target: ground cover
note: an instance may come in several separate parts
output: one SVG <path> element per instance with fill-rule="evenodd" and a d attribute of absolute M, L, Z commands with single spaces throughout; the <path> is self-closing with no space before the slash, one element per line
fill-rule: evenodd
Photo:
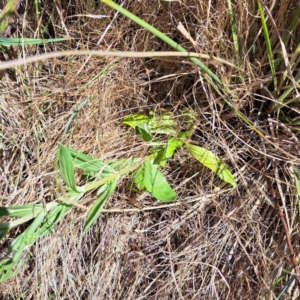
<path fill-rule="evenodd" d="M 212 299 L 296 299 L 300 292 L 294 275 L 299 257 L 299 206 L 300 184 L 298 172 L 299 158 L 299 77 L 300 7 L 298 1 L 115 1 L 125 12 L 110 1 L 56 2 L 45 0 L 33 4 L 12 0 L 0 16 L 1 73 L 0 114 L 1 221 L 0 278 L 9 275 L 7 264 L 18 252 L 24 263 L 15 275 L 0 283 L 0 294 L 3 299 Z M 110 178 L 100 189 L 87 189 L 83 192 L 78 188 L 103 180 L 105 170 Z M 25 214 L 14 207 L 30 207 L 31 218 L 15 223 Z M 144 52 L 173 52 L 180 50 L 182 54 L 152 55 Z M 68 209 L 51 214 L 51 209 L 62 203 Z M 120 52 L 91 55 L 90 50 Z M 143 20 L 147 25 L 130 16 L 126 10 Z M 28 233 L 27 238 L 14 242 L 24 232 Z M 201 55 L 187 58 L 185 51 Z M 15 59 L 21 59 L 17 64 L 7 65 Z M 151 185 L 158 187 L 159 193 L 150 189 Z M 19 226 L 6 227 L 9 221 Z M 210 158 L 209 164 L 203 159 L 205 155 Z M 2 9 L 8 3 L 1 1 Z M 71 191 L 81 194 L 78 198 Z"/>

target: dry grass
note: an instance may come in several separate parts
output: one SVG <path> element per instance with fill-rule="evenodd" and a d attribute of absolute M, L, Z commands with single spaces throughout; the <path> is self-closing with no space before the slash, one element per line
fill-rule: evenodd
<path fill-rule="evenodd" d="M 81 235 L 86 214 L 77 208 L 71 210 L 55 231 L 30 249 L 30 261 L 15 278 L 0 284 L 0 299 L 15 299 L 23 294 L 22 299 L 48 299 L 51 295 L 56 299 L 260 299 L 275 299 L 286 280 L 273 289 L 271 285 L 281 272 L 291 266 L 284 233 L 260 169 L 249 149 L 254 148 L 267 167 L 267 173 L 276 186 L 288 224 L 297 258 L 300 244 L 298 231 L 297 198 L 293 177 L 287 162 L 292 158 L 295 164 L 299 164 L 299 154 L 296 146 L 287 144 L 287 131 L 281 127 L 275 139 L 276 148 L 250 131 L 214 93 L 202 77 L 197 67 L 182 59 L 120 59 L 92 57 L 85 64 L 86 56 L 51 60 L 1 72 L 0 131 L 5 134 L 0 152 L 1 182 L 1 206 L 54 201 L 57 197 L 53 177 L 56 151 L 67 121 L 78 105 L 90 96 L 90 100 L 79 113 L 65 142 L 72 148 L 103 160 L 142 154 L 147 150 L 127 129 L 120 127 L 122 116 L 135 112 L 145 113 L 151 110 L 164 109 L 178 114 L 182 108 L 190 107 L 199 114 L 199 122 L 193 140 L 198 144 L 217 153 L 238 176 L 238 189 L 217 194 L 215 189 L 220 183 L 215 176 L 179 151 L 168 165 L 166 172 L 169 181 L 180 196 L 177 206 L 140 212 L 104 212 L 86 235 Z M 91 49 L 135 51 L 167 51 L 172 50 L 147 32 L 120 15 L 113 20 L 114 12 L 102 4 L 94 8 L 89 0 L 85 8 L 80 0 L 55 8 L 49 33 L 52 37 L 73 33 L 80 38 L 65 43 L 42 47 L 26 47 L 13 55 L 30 55 L 64 49 Z M 179 2 L 145 1 L 127 1 L 127 8 L 174 39 L 187 49 L 235 61 L 226 1 L 196 1 L 186 0 Z M 240 0 L 234 7 L 242 59 L 244 83 L 240 84 L 235 71 L 218 63 L 212 68 L 229 87 L 238 100 L 234 105 L 271 136 L 266 114 L 272 114 L 272 100 L 262 83 L 270 74 L 262 33 L 254 1 Z M 127 192 L 125 179 L 106 205 L 106 209 L 152 207 L 159 204 L 148 196 L 141 197 Z M 288 26 L 292 12 L 279 6 L 296 5 L 297 1 L 287 0 L 273 7 L 272 13 L 281 34 Z M 33 8 L 24 1 L 20 9 L 25 12 L 31 29 L 34 33 L 37 27 Z M 41 0 L 41 23 L 46 23 L 51 13 L 51 1 Z M 195 48 L 176 28 L 180 20 L 197 43 Z M 289 48 L 294 49 L 300 35 L 300 22 L 297 23 Z M 110 16 L 105 18 L 74 17 L 75 14 L 97 14 Z M 96 198 L 92 192 L 81 203 L 88 206 Z M 285 115 L 295 117 L 299 112 L 295 105 L 295 111 L 284 110 Z M 289 299 L 299 291 L 292 287 L 284 299 Z M 106 68 L 106 73 L 87 85 L 92 78 Z M 263 116 L 258 120 L 257 113 L 263 100 Z M 272 43 L 274 48 L 280 42 L 273 32 Z M 251 49 L 253 40 L 257 40 L 255 56 Z M 1 60 L 9 60 L 8 54 L 3 51 Z M 1 253 L 5 251 L 9 240 L 2 245 Z M 96 47 L 97 42 L 103 34 L 102 42 Z M 269 9 L 273 1 L 265 1 Z M 24 37 L 30 33 L 23 27 Z M 111 26 L 104 36 L 104 29 Z"/>

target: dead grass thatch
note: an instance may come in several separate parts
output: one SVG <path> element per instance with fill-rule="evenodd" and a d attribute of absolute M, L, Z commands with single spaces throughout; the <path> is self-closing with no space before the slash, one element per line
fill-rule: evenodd
<path fill-rule="evenodd" d="M 105 207 L 108 212 L 102 214 L 86 235 L 81 234 L 86 214 L 77 208 L 71 210 L 52 234 L 30 248 L 30 261 L 15 278 L 0 284 L 1 299 L 90 299 L 275 299 L 288 279 L 273 288 L 271 283 L 291 265 L 284 233 L 259 165 L 249 149 L 257 150 L 256 154 L 265 164 L 266 169 L 281 198 L 297 258 L 299 258 L 299 242 L 297 208 L 297 195 L 289 161 L 300 162 L 297 144 L 285 142 L 289 133 L 281 126 L 272 145 L 262 140 L 241 122 L 213 91 L 203 78 L 197 67 L 181 58 L 164 59 L 102 58 L 91 56 L 54 59 L 1 72 L 0 117 L 0 132 L 4 135 L 0 141 L 1 193 L 0 202 L 2 206 L 49 202 L 57 198 L 53 177 L 56 151 L 69 117 L 86 98 L 91 99 L 78 114 L 64 142 L 72 148 L 103 160 L 114 158 L 143 155 L 147 149 L 129 131 L 121 126 L 122 116 L 135 112 L 146 113 L 152 110 L 163 109 L 178 115 L 183 108 L 191 108 L 198 113 L 198 125 L 193 139 L 195 143 L 211 150 L 222 158 L 237 176 L 238 188 L 233 191 L 218 190 L 220 183 L 213 174 L 179 151 L 165 169 L 168 180 L 180 196 L 176 205 L 164 208 L 156 208 L 158 204 L 150 196 L 130 194 L 126 188 L 126 179 L 121 183 Z M 41 0 L 40 5 L 40 22 L 45 25 L 51 16 L 50 26 L 44 34 L 54 37 L 70 35 L 77 38 L 67 42 L 40 47 L 32 46 L 21 49 L 14 56 L 27 56 L 56 50 L 77 49 L 91 49 L 135 51 L 167 51 L 172 50 L 152 35 L 120 15 L 114 18 L 114 12 L 99 1 L 63 1 L 59 5 L 47 0 Z M 226 1 L 156 1 L 126 1 L 125 7 L 165 33 L 187 49 L 235 61 L 232 37 Z M 242 58 L 243 84 L 238 80 L 238 72 L 217 62 L 210 66 L 228 86 L 238 100 L 234 105 L 271 136 L 267 116 L 272 113 L 272 101 L 264 86 L 265 79 L 269 77 L 268 61 L 254 1 L 241 0 L 233 3 Z M 287 29 L 296 1 L 290 0 L 273 5 L 274 1 L 266 1 L 281 34 Z M 23 1 L 19 11 L 26 14 L 29 27 L 17 28 L 15 34 L 34 35 L 39 33 L 33 7 Z M 181 34 L 177 26 L 180 21 L 196 42 L 195 46 Z M 300 26 L 298 21 L 289 46 L 293 49 L 299 39 Z M 83 205 L 90 205 L 96 196 L 92 193 L 82 200 Z M 297 290 L 292 287 L 285 297 L 297 297 Z M 274 48 L 280 43 L 274 32 L 271 42 Z M 90 18 L 87 14 L 108 16 L 100 19 Z M 3 243 L 0 255 L 4 253 L 10 239 Z M 11 59 L 5 51 L 1 56 L 1 60 Z M 263 100 L 262 117 L 257 117 Z M 254 53 L 252 47 L 254 40 L 257 48 Z M 293 117 L 299 112 L 296 105 Z M 10 238 L 21 232 L 16 230 Z M 133 209 L 127 213 L 121 209 Z M 137 209 L 150 208 L 140 212 Z"/>

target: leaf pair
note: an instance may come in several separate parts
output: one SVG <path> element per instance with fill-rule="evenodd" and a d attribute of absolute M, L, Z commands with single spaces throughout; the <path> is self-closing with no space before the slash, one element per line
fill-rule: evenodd
<path fill-rule="evenodd" d="M 134 181 L 137 186 L 141 189 L 145 190 L 151 193 L 153 197 L 163 202 L 169 202 L 175 200 L 178 196 L 168 183 L 162 173 L 158 170 L 157 166 L 153 165 L 149 160 L 145 160 L 143 164 L 136 172 L 134 176 Z"/>

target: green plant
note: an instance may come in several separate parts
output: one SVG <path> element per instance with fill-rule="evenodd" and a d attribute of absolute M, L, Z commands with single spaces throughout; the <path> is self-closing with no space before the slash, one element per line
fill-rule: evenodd
<path fill-rule="evenodd" d="M 0 281 L 6 280 L 18 273 L 26 259 L 22 259 L 22 255 L 25 249 L 40 238 L 52 232 L 65 213 L 74 205 L 85 209 L 87 208 L 77 203 L 87 192 L 97 189 L 98 198 L 89 210 L 84 227 L 84 232 L 88 230 L 100 214 L 107 200 L 113 193 L 117 186 L 119 179 L 127 175 L 131 174 L 134 184 L 133 188 L 148 192 L 155 198 L 163 202 L 169 202 L 177 199 L 177 193 L 171 188 L 159 167 L 165 167 L 168 159 L 172 158 L 175 151 L 179 148 L 184 146 L 190 155 L 217 174 L 221 179 L 235 187 L 236 185 L 234 177 L 219 157 L 204 148 L 191 144 L 190 139 L 193 133 L 197 116 L 193 111 L 189 110 L 182 113 L 180 125 L 175 121 L 170 114 L 152 112 L 150 116 L 135 114 L 123 117 L 123 125 L 132 127 L 136 132 L 150 148 L 149 154 L 141 158 L 118 159 L 104 162 L 66 147 L 60 143 L 57 155 L 61 176 L 65 184 L 64 188 L 59 182 L 58 185 L 63 195 L 55 202 L 44 204 L 31 204 L 8 207 L 0 207 L 0 217 L 17 217 L 17 220 L 0 223 L 0 238 L 3 239 L 10 229 L 29 221 L 34 220 L 10 245 L 7 253 L 13 257 L 0 259 Z M 79 169 L 83 171 L 82 177 L 83 185 L 77 186 L 75 179 L 74 169 Z M 184 126 L 185 130 L 179 130 Z"/>

